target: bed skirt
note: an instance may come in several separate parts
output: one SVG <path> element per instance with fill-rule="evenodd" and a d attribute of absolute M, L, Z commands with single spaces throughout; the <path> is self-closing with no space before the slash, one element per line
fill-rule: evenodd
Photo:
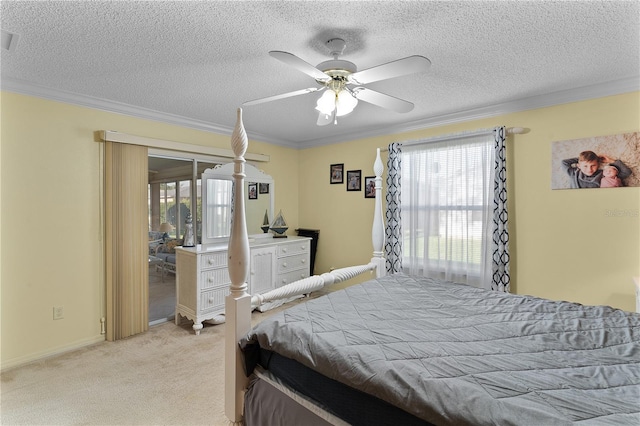
<path fill-rule="evenodd" d="M 373 424 L 383 425 L 390 424 L 401 424 L 405 426 L 428 426 L 429 423 L 410 414 L 405 411 L 371 395 L 326 377 L 294 360 L 264 349 L 259 349 L 260 361 L 253 373 L 265 379 L 273 386 L 284 391 L 285 395 L 292 398 L 305 407 L 309 408 L 320 417 L 335 425 L 369 426 Z M 250 424 L 262 425 L 289 424 L 297 426 L 308 423 L 295 422 L 291 423 L 270 423 L 265 421 Z M 273 403 L 260 402 L 270 410 Z"/>
<path fill-rule="evenodd" d="M 258 367 L 255 372 L 245 395 L 244 408 L 244 426 L 297 426 L 301 425 L 310 426 L 348 426 L 348 424 L 320 407 L 313 402 L 296 392 L 290 389 L 270 373 Z"/>

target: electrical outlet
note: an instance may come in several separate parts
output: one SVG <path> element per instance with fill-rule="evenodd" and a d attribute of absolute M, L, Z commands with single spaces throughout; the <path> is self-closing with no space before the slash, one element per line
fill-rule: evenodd
<path fill-rule="evenodd" d="M 64 317 L 64 310 L 62 306 L 54 306 L 53 309 L 53 319 L 56 320 L 63 319 Z"/>

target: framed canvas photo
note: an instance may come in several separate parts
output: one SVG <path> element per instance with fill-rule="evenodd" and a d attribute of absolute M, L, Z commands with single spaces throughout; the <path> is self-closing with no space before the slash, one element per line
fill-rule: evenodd
<path fill-rule="evenodd" d="M 347 191 L 361 191 L 361 170 L 352 170 L 347 172 Z"/>
<path fill-rule="evenodd" d="M 258 192 L 257 183 L 249 183 L 248 186 L 248 199 L 250 200 L 257 199 L 258 197 Z"/>
<path fill-rule="evenodd" d="M 259 183 L 259 194 L 269 194 L 269 183 Z"/>
<path fill-rule="evenodd" d="M 330 183 L 333 184 L 342 184 L 344 181 L 344 174 L 343 176 L 344 168 L 344 164 L 332 164 L 330 167 Z"/>
<path fill-rule="evenodd" d="M 564 189 L 635 187 L 640 186 L 640 152 L 637 147 L 640 143 L 640 132 L 630 133 L 591 137 L 582 139 L 555 141 L 551 143 L 552 163 L 551 185 L 553 190 Z"/>
<path fill-rule="evenodd" d="M 367 198 L 375 198 L 375 176 L 364 177 L 364 186 L 365 184 L 364 197 Z"/>

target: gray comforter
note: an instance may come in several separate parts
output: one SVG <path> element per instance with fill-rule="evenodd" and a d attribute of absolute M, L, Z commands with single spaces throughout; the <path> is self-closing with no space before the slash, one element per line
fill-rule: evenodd
<path fill-rule="evenodd" d="M 500 425 L 603 424 L 640 424 L 640 315 L 602 306 L 592 306 L 486 291 L 467 286 L 428 279 L 395 275 L 374 280 L 320 297 L 278 313 L 258 324 L 240 344 L 258 342 L 260 346 L 296 360 L 322 374 L 385 400 L 427 421 L 438 424 Z"/>

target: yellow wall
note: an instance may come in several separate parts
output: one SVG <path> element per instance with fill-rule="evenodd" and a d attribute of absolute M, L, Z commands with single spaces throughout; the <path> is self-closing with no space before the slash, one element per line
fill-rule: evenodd
<path fill-rule="evenodd" d="M 321 229 L 316 274 L 331 268 L 367 262 L 371 255 L 372 199 L 364 199 L 362 192 L 347 192 L 344 185 L 329 185 L 329 164 L 345 163 L 345 170 L 361 169 L 364 176 L 371 176 L 375 149 L 391 142 L 501 125 L 529 127 L 531 132 L 508 140 L 508 164 L 512 181 L 509 187 L 511 215 L 512 278 L 515 292 L 595 304 L 608 304 L 628 310 L 635 309 L 631 276 L 640 275 L 640 229 L 638 216 L 608 217 L 604 211 L 612 209 L 637 211 L 640 207 L 640 188 L 626 188 L 604 191 L 550 191 L 550 145 L 551 141 L 640 131 L 640 94 L 636 93 L 512 114 L 499 117 L 386 137 L 372 138 L 298 151 L 250 140 L 249 152 L 268 154 L 272 161 L 258 165 L 276 180 L 276 210 L 282 209 L 293 235 L 296 227 Z M 99 186 L 100 166 L 99 143 L 94 142 L 94 131 L 105 129 L 148 137 L 229 149 L 230 137 L 4 92 L 1 98 L 0 190 L 2 211 L 0 235 L 1 361 L 4 368 L 101 340 L 99 319 L 104 315 L 104 297 Z M 52 306 L 64 306 L 65 319 L 52 321 Z M 584 257 L 578 257 L 574 248 L 590 248 Z M 613 251 L 604 245 L 614 241 Z"/>
<path fill-rule="evenodd" d="M 364 139 L 346 143 L 303 150 L 300 155 L 300 226 L 320 229 L 319 252 L 316 261 L 316 273 L 326 272 L 329 268 L 364 263 L 371 257 L 371 243 L 363 245 L 361 241 L 370 241 L 373 199 L 364 199 L 362 192 L 347 192 L 344 185 L 329 185 L 329 164 L 345 163 L 345 170 L 363 170 L 363 176 L 373 175 L 372 167 L 376 147 L 386 147 L 390 142 L 414 139 L 504 125 L 508 127 L 527 127 L 530 133 L 508 137 L 510 232 L 512 291 L 560 300 L 568 300 L 588 304 L 607 304 L 627 310 L 636 310 L 632 277 L 640 275 L 640 232 L 638 212 L 640 208 L 640 187 L 604 191 L 584 190 L 551 191 L 551 142 L 556 141 L 640 131 L 640 93 L 628 94 L 505 115 L 498 117 L 397 135 Z M 608 210 L 631 211 L 630 215 L 619 217 L 606 216 Z M 386 168 L 386 154 L 382 158 Z"/>
<path fill-rule="evenodd" d="M 1 100 L 1 193 L 2 199 L 1 232 L 1 361 L 4 368 L 104 339 L 100 332 L 100 318 L 104 316 L 105 296 L 102 260 L 100 182 L 100 143 L 95 142 L 94 131 L 111 130 L 153 138 L 230 149 L 230 136 L 214 134 L 26 96 L 3 92 Z M 256 164 L 276 180 L 276 209 L 282 209 L 292 229 L 298 226 L 298 150 L 250 141 L 248 152 L 270 154 L 270 162 Z M 63 306 L 65 319 L 53 321 L 53 306 Z"/>

